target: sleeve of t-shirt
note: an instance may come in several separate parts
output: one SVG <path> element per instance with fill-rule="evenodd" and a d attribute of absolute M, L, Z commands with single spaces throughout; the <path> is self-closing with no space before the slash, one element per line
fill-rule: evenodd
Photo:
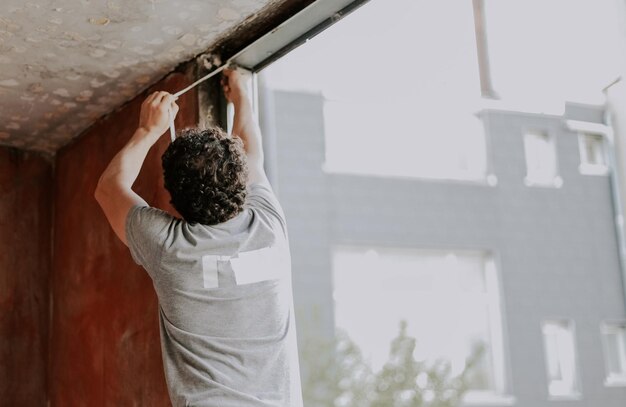
<path fill-rule="evenodd" d="M 246 199 L 246 204 L 251 207 L 259 210 L 278 223 L 282 229 L 284 234 L 287 235 L 287 230 L 285 216 L 283 210 L 270 185 L 263 183 L 253 183 L 248 188 L 248 193 Z"/>
<path fill-rule="evenodd" d="M 126 239 L 132 258 L 137 264 L 142 265 L 151 276 L 154 271 L 158 269 L 160 263 L 163 246 L 167 236 L 168 227 L 171 223 L 173 217 L 166 212 L 156 208 L 142 205 L 135 205 L 128 212 L 125 225 Z"/>

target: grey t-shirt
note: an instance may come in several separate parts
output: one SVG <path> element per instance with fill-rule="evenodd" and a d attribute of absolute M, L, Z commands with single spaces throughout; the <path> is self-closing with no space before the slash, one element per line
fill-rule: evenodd
<path fill-rule="evenodd" d="M 188 223 L 156 208 L 138 205 L 131 208 L 126 220 L 126 235 L 132 258 L 145 269 L 151 277 L 159 300 L 159 318 L 163 361 L 170 398 L 174 406 L 244 407 L 248 406 L 301 407 L 302 403 L 292 298 L 290 258 L 284 214 L 270 187 L 264 184 L 254 184 L 249 187 L 243 211 L 228 221 L 212 226 Z"/>

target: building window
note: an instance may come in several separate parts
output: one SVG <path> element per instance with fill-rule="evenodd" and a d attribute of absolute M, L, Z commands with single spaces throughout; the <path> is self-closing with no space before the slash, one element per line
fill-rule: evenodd
<path fill-rule="evenodd" d="M 575 346 L 574 330 L 573 323 L 568 320 L 555 320 L 553 321 L 545 321 L 542 326 L 548 382 L 549 395 L 556 398 L 565 397 L 578 397 L 580 392 L 577 368 L 577 360 Z"/>
<path fill-rule="evenodd" d="M 620 323 L 604 323 L 601 330 L 602 334 L 607 374 L 606 385 L 626 385 L 626 322 Z"/>
<path fill-rule="evenodd" d="M 562 181 L 558 174 L 556 151 L 554 139 L 549 133 L 542 131 L 531 131 L 524 134 L 524 147 L 526 160 L 527 172 L 525 180 L 526 185 L 533 186 L 556 186 L 558 187 L 562 185 Z"/>
<path fill-rule="evenodd" d="M 579 146 L 581 162 L 580 167 L 580 171 L 584 174 L 607 174 L 608 170 L 605 149 L 604 136 L 600 134 L 586 133 L 581 133 L 579 136 Z"/>
<path fill-rule="evenodd" d="M 371 362 L 374 369 L 379 369 L 387 359 L 392 339 L 397 333 L 401 321 L 406 322 L 407 333 L 416 339 L 415 359 L 426 363 L 443 362 L 449 364 L 452 375 L 461 373 L 466 368 L 466 362 L 480 348 L 481 355 L 471 371 L 469 385 L 471 390 L 464 399 L 471 404 L 473 400 L 489 401 L 505 399 L 504 353 L 500 296 L 495 262 L 490 255 L 480 252 L 429 251 L 393 248 L 342 248 L 335 249 L 333 257 L 333 273 L 336 327 L 347 333 Z"/>

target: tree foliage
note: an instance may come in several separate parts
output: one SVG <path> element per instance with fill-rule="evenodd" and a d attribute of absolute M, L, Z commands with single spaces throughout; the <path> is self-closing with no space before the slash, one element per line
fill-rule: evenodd
<path fill-rule="evenodd" d="M 398 335 L 391 341 L 389 359 L 379 371 L 374 372 L 364 359 L 358 346 L 344 333 L 339 332 L 334 340 L 327 341 L 310 337 L 305 341 L 301 354 L 304 367 L 303 393 L 306 407 L 455 407 L 461 404 L 462 397 L 470 388 L 470 384 L 475 380 L 474 371 L 484 353 L 484 345 L 475 346 L 471 356 L 467 359 L 465 369 L 459 374 L 454 376 L 449 362 L 441 360 L 431 363 L 416 360 L 414 354 L 416 339 L 407 335 L 407 323 L 402 321 Z"/>

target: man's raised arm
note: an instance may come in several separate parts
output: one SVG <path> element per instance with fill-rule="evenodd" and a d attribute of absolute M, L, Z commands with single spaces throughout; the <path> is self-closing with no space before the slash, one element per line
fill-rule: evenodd
<path fill-rule="evenodd" d="M 125 225 L 126 217 L 130 209 L 135 205 L 140 204 L 147 205 L 145 201 L 131 189 L 138 175 L 147 154 L 151 147 L 167 129 L 169 125 L 169 109 L 174 117 L 178 111 L 174 96 L 166 92 L 154 92 L 142 104 L 139 126 L 129 141 L 116 155 L 102 174 L 97 185 L 94 195 L 116 235 L 126 244 Z"/>
<path fill-rule="evenodd" d="M 249 172 L 248 184 L 257 183 L 269 183 L 264 170 L 264 159 L 260 127 L 254 117 L 252 106 L 247 90 L 246 78 L 237 70 L 225 69 L 223 72 L 222 84 L 225 96 L 229 102 L 233 102 L 235 113 L 232 134 L 242 139 L 247 156 Z"/>

